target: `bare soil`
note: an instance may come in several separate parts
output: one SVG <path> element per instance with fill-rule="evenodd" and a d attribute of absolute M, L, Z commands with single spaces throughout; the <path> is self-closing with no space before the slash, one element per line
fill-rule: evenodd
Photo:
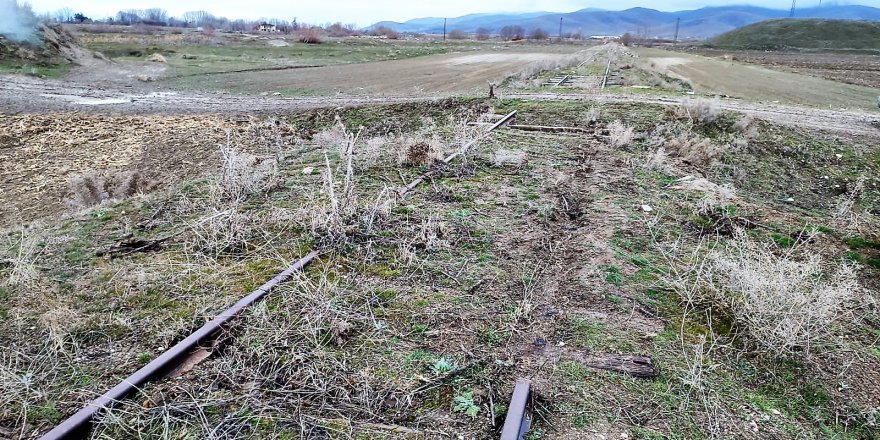
<path fill-rule="evenodd" d="M 773 69 L 788 71 L 845 83 L 869 87 L 880 88 L 880 54 L 852 53 L 814 52 L 756 51 L 737 51 L 699 48 L 688 51 L 711 57 L 759 65 Z"/>
<path fill-rule="evenodd" d="M 724 95 L 758 102 L 786 104 L 837 109 L 877 110 L 877 90 L 868 87 L 848 84 L 801 74 L 767 68 L 757 65 L 696 55 L 649 48 L 637 48 L 636 53 L 660 72 L 688 81 L 698 93 Z"/>

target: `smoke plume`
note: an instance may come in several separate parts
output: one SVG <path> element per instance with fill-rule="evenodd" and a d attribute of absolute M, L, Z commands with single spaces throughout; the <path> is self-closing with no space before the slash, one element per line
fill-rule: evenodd
<path fill-rule="evenodd" d="M 17 0 L 0 0 L 0 36 L 20 43 L 25 42 L 35 44 L 39 44 L 40 40 L 36 32 L 37 20 L 29 4 L 25 3 L 19 4 Z"/>

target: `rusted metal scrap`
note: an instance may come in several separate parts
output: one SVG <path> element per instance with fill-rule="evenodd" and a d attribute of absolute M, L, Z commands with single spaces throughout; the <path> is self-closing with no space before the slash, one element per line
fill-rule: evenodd
<path fill-rule="evenodd" d="M 523 440 L 531 425 L 531 420 L 526 412 L 530 396 L 530 391 L 531 381 L 526 379 L 522 379 L 517 382 L 513 392 L 504 425 L 503 426 L 500 438 L 502 440 Z"/>

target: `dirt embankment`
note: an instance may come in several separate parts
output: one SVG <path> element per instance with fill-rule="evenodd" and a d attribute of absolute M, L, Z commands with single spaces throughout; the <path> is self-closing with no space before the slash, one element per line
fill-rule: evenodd
<path fill-rule="evenodd" d="M 71 197 L 69 181 L 77 175 L 105 174 L 110 176 L 137 172 L 148 187 L 160 187 L 211 173 L 220 167 L 219 145 L 229 142 L 238 148 L 251 151 L 264 150 L 272 143 L 262 137 L 266 132 L 255 118 L 223 116 L 138 116 L 112 117 L 65 113 L 49 115 L 21 115 L 0 117 L 0 206 L 0 227 L 23 223 L 57 214 L 67 209 L 67 202 Z M 279 133 L 271 139 L 287 139 L 292 133 Z"/>
<path fill-rule="evenodd" d="M 44 65 L 62 63 L 76 65 L 82 65 L 96 58 L 104 58 L 97 54 L 81 47 L 75 36 L 59 25 L 49 25 L 41 24 L 36 30 L 41 43 L 32 43 L 28 42 L 20 43 L 0 36 L 0 60 L 8 60 L 34 63 Z"/>

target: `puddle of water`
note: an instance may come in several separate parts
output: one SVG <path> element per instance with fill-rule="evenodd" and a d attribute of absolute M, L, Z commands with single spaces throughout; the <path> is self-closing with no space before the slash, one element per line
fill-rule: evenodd
<path fill-rule="evenodd" d="M 130 103 L 131 99 L 115 98 L 92 98 L 73 95 L 43 94 L 40 96 L 63 100 L 76 104 L 83 105 L 109 105 Z"/>

